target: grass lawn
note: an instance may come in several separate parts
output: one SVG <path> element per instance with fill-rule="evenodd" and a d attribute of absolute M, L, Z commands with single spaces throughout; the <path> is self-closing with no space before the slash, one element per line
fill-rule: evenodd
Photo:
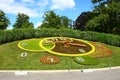
<path fill-rule="evenodd" d="M 56 56 L 62 61 L 58 64 L 44 64 L 40 62 L 40 58 L 46 55 L 52 55 L 52 54 L 45 52 L 31 52 L 27 51 L 28 55 L 26 58 L 23 58 L 20 56 L 22 52 L 27 52 L 17 47 L 17 45 L 19 42 L 20 41 L 16 41 L 14 42 L 8 43 L 0 45 L 0 70 L 50 70 L 55 69 L 53 70 L 66 69 L 75 69 L 92 68 L 100 68 L 105 67 L 116 66 L 120 66 L 120 47 L 110 46 L 112 45 L 106 45 L 105 43 L 105 47 L 106 46 L 112 50 L 113 54 L 112 56 L 101 58 L 96 58 L 99 59 L 100 63 L 97 65 L 84 65 L 78 64 L 75 62 L 73 57 L 66 57 Z"/>

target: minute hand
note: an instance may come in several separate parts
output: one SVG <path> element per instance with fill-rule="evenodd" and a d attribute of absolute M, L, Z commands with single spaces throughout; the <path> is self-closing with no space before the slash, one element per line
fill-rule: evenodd
<path fill-rule="evenodd" d="M 87 46 L 83 44 L 71 43 L 66 43 L 65 44 L 69 45 L 80 46 L 85 47 Z"/>

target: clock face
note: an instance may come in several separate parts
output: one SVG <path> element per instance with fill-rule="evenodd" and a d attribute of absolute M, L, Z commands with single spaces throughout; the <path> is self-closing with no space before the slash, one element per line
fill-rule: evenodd
<path fill-rule="evenodd" d="M 79 39 L 64 37 L 49 37 L 51 38 L 46 38 L 41 40 L 39 44 L 41 45 L 39 46 L 50 53 L 57 55 L 64 56 L 72 56 L 70 57 L 81 56 L 91 54 L 95 51 L 95 50 L 94 46 L 87 41 Z M 55 47 L 54 48 L 50 50 L 45 47 L 44 45 L 46 44 L 50 44 L 53 43 L 55 44 Z"/>

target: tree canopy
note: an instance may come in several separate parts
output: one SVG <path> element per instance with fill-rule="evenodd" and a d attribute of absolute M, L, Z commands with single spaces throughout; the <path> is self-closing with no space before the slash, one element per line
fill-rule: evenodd
<path fill-rule="evenodd" d="M 73 22 L 72 20 L 65 16 L 61 16 L 60 19 L 61 19 L 61 23 L 64 28 L 66 27 L 67 28 L 72 28 L 73 24 L 72 26 Z"/>
<path fill-rule="evenodd" d="M 29 22 L 29 16 L 23 13 L 18 13 L 16 20 L 16 24 L 15 22 L 13 26 L 15 28 L 13 29 L 20 28 L 25 28 L 23 29 L 29 28 L 33 28 L 33 26 L 34 28 L 33 23 Z"/>
<path fill-rule="evenodd" d="M 0 11 L 0 30 L 3 30 L 7 28 L 10 23 L 10 22 L 5 13 L 1 10 Z"/>
<path fill-rule="evenodd" d="M 69 19 L 65 16 L 61 16 L 57 15 L 54 11 L 49 11 L 45 13 L 43 18 L 44 18 L 42 25 L 38 27 L 45 28 L 54 28 L 58 29 L 65 28 L 71 28 L 72 26 L 72 20 Z"/>
<path fill-rule="evenodd" d="M 101 32 L 110 33 L 116 34 L 120 34 L 120 0 L 92 0 L 90 1 L 94 4 L 94 8 L 93 11 L 89 12 L 84 12 L 80 14 L 82 15 L 78 16 L 78 17 L 75 22 L 75 25 L 76 29 L 84 30 L 88 30 Z"/>
<path fill-rule="evenodd" d="M 89 20 L 87 24 L 87 28 L 88 30 L 92 30 L 101 32 L 110 33 L 120 34 L 120 0 L 92 0 L 93 4 L 95 4 L 99 3 L 99 5 L 96 5 L 94 8 L 93 12 L 96 13 L 101 13 L 97 16 L 96 16 L 90 20 Z"/>
<path fill-rule="evenodd" d="M 85 30 L 85 27 L 88 21 L 94 17 L 100 14 L 96 13 L 94 13 L 89 11 L 87 12 L 82 12 L 75 21 L 74 23 L 74 27 L 73 25 L 74 29 L 81 30 L 81 31 Z"/>

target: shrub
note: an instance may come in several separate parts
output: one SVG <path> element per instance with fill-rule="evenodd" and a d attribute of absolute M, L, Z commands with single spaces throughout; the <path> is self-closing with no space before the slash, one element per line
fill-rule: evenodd
<path fill-rule="evenodd" d="M 67 37 L 71 37 L 75 38 L 88 40 L 93 41 L 97 41 L 105 43 L 116 46 L 120 46 L 120 36 L 116 35 L 101 33 L 89 31 L 83 31 L 68 29 L 47 29 L 43 28 L 41 29 L 21 29 L 5 30 L 1 30 L 0 33 L 0 44 L 1 44 L 13 41 L 25 39 L 35 38 L 50 37 L 54 37 L 58 36 L 56 37 L 60 36 Z"/>

